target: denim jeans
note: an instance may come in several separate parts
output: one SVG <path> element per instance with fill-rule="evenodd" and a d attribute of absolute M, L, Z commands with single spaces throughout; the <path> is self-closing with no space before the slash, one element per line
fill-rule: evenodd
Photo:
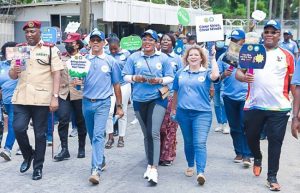
<path fill-rule="evenodd" d="M 242 158 L 247 158 L 251 157 L 251 152 L 248 146 L 247 139 L 245 134 L 244 125 L 244 113 L 243 109 L 244 107 L 245 101 L 239 101 L 233 100 L 226 96 L 223 97 L 226 114 L 228 118 L 228 122 L 230 127 L 230 132 L 233 142 L 233 144 L 236 155 L 241 155 L 244 157 Z"/>
<path fill-rule="evenodd" d="M 13 104 L 4 104 L 5 109 L 8 114 L 8 133 L 7 135 L 5 144 L 4 149 L 12 150 L 12 148 L 14 144 L 15 140 L 15 136 L 13 128 Z"/>
<path fill-rule="evenodd" d="M 204 172 L 206 165 L 207 155 L 207 151 L 206 146 L 208 134 L 211 126 L 212 120 L 212 115 L 211 111 L 200 111 L 183 109 L 177 108 L 176 116 L 176 120 L 177 120 L 181 128 L 184 141 L 184 150 L 187 162 L 188 162 L 188 167 L 194 167 L 194 161 L 196 160 L 197 175 Z"/>
<path fill-rule="evenodd" d="M 108 99 L 95 99 L 95 101 L 91 101 L 90 99 L 85 98 L 84 97 L 82 101 L 83 117 L 84 115 L 87 131 L 91 142 L 92 148 L 92 169 L 97 169 L 99 173 L 100 171 L 102 162 L 103 162 L 104 151 L 105 135 L 104 136 L 107 121 L 109 113 L 111 102 L 110 97 L 106 98 Z"/>
<path fill-rule="evenodd" d="M 214 103 L 214 107 L 217 120 L 217 121 L 219 124 L 223 124 L 227 123 L 227 116 L 226 116 L 224 104 L 223 99 L 221 96 L 222 95 L 221 86 L 219 85 L 214 85 L 215 90 L 213 99 Z"/>

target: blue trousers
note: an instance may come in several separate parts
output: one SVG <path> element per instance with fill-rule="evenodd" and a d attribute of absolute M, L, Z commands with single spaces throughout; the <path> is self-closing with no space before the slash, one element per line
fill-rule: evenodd
<path fill-rule="evenodd" d="M 15 136 L 13 126 L 13 115 L 14 111 L 13 104 L 4 104 L 5 109 L 8 114 L 8 133 L 6 139 L 4 148 L 10 150 L 12 150 L 12 148 L 14 144 L 15 140 Z"/>
<path fill-rule="evenodd" d="M 214 107 L 217 120 L 217 121 L 219 124 L 223 124 L 227 123 L 227 117 L 225 112 L 225 108 L 223 98 L 220 96 L 222 95 L 221 86 L 217 84 L 218 85 L 214 85 L 215 90 L 213 99 L 214 103 Z"/>
<path fill-rule="evenodd" d="M 208 134 L 211 126 L 212 120 L 212 115 L 211 111 L 203 111 L 189 110 L 177 108 L 176 116 L 176 120 L 177 120 L 181 128 L 184 141 L 184 150 L 187 162 L 188 162 L 188 167 L 194 167 L 195 159 L 196 161 L 197 174 L 204 172 L 206 165 L 207 155 L 207 151 L 206 146 Z"/>

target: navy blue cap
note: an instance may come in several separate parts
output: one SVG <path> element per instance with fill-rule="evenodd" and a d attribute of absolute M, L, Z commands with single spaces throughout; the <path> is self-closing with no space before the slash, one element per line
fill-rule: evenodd
<path fill-rule="evenodd" d="M 289 30 L 285 30 L 283 34 L 285 34 L 292 35 L 292 34 Z"/>
<path fill-rule="evenodd" d="M 277 30 L 281 30 L 281 26 L 280 23 L 275 20 L 269 20 L 264 26 L 264 28 L 269 27 L 269 26 L 275 28 Z"/>
<path fill-rule="evenodd" d="M 98 30 L 99 29 L 94 29 L 90 34 L 90 38 L 93 36 L 97 36 L 98 37 L 102 40 L 106 39 L 105 38 L 105 34 L 103 32 Z"/>
<path fill-rule="evenodd" d="M 156 31 L 149 29 L 143 33 L 142 36 L 142 37 L 146 37 L 144 36 L 149 35 L 156 41 L 158 40 L 158 35 Z"/>
<path fill-rule="evenodd" d="M 231 33 L 230 37 L 229 38 L 237 40 L 245 39 L 245 32 L 244 31 L 240 29 L 235 29 L 237 30 L 233 30 Z"/>

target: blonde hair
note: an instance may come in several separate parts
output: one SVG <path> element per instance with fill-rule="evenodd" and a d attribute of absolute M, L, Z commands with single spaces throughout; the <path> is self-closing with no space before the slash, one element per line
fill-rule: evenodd
<path fill-rule="evenodd" d="M 202 66 L 206 68 L 208 68 L 208 60 L 206 55 L 204 49 L 197 45 L 192 45 L 192 46 L 188 48 L 185 52 L 184 57 L 183 55 L 183 60 L 184 66 L 185 66 L 189 65 L 187 59 L 191 50 L 196 50 L 200 53 L 201 59 L 202 57 L 201 66 Z"/>

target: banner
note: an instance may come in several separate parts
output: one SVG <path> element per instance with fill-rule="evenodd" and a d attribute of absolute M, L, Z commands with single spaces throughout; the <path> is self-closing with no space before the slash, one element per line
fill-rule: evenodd
<path fill-rule="evenodd" d="M 197 16 L 196 19 L 196 28 L 197 42 L 208 42 L 213 41 L 224 40 L 224 34 L 223 19 L 222 14 L 219 14 L 215 15 L 211 15 Z"/>

